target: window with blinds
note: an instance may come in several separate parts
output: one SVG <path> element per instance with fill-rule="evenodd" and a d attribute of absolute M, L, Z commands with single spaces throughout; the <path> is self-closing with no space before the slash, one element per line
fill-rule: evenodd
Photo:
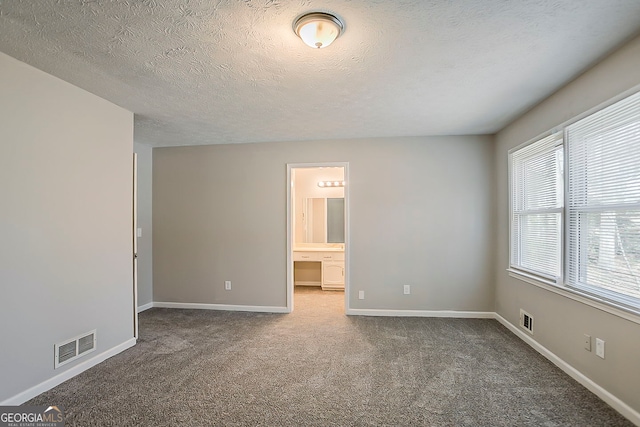
<path fill-rule="evenodd" d="M 510 270 L 578 291 L 582 294 L 640 310 L 640 92 L 565 127 L 562 131 L 509 152 L 510 179 Z"/>
<path fill-rule="evenodd" d="M 572 124 L 566 128 L 566 138 L 568 165 L 568 192 L 566 218 L 568 231 L 567 236 L 567 285 L 636 307 L 640 307 L 640 92 Z"/>
<path fill-rule="evenodd" d="M 556 282 L 561 275 L 562 238 L 563 176 L 563 159 L 562 134 L 555 134 L 510 153 L 511 191 L 510 199 L 511 213 L 511 244 L 510 267 Z"/>

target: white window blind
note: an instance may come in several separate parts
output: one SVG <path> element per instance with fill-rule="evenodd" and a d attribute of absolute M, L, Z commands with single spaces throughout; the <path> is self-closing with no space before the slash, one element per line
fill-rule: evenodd
<path fill-rule="evenodd" d="M 510 153 L 511 183 L 511 244 L 510 267 L 556 281 L 561 276 L 562 224 L 563 193 L 563 158 L 562 135 L 557 133 Z"/>
<path fill-rule="evenodd" d="M 601 296 L 638 307 L 640 303 L 640 92 L 581 120 L 566 128 L 566 138 L 568 162 L 568 192 L 567 215 L 568 238 L 567 257 L 567 284 Z"/>

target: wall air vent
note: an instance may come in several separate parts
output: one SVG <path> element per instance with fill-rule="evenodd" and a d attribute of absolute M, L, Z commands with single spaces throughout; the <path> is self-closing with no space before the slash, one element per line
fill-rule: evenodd
<path fill-rule="evenodd" d="M 58 364 L 62 364 L 76 357 L 77 356 L 76 347 L 76 343 L 77 342 L 73 341 L 59 346 L 56 353 L 57 355 Z"/>
<path fill-rule="evenodd" d="M 95 333 L 91 333 L 78 339 L 78 354 L 81 355 L 87 352 L 95 349 Z"/>
<path fill-rule="evenodd" d="M 524 329 L 531 334 L 533 334 L 533 317 L 528 313 L 521 309 L 520 310 L 520 326 Z"/>
<path fill-rule="evenodd" d="M 55 352 L 54 365 L 55 369 L 95 350 L 96 349 L 97 339 L 96 330 L 94 330 L 54 345 Z"/>

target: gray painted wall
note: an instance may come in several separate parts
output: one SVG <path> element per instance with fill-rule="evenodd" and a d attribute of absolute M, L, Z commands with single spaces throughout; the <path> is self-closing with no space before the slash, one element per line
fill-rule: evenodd
<path fill-rule="evenodd" d="M 640 38 L 636 38 L 503 130 L 497 136 L 496 142 L 497 218 L 498 222 L 496 272 L 496 311 L 514 325 L 518 324 L 519 309 L 523 308 L 535 317 L 535 340 L 635 409 L 640 412 L 640 325 L 507 276 L 506 270 L 508 263 L 508 206 L 507 151 L 512 148 L 640 84 Z M 606 340 L 606 359 L 602 360 L 595 355 L 595 350 L 590 353 L 583 349 L 583 337 L 584 333 Z"/>
<path fill-rule="evenodd" d="M 0 232 L 0 343 L 0 401 L 4 401 L 66 370 L 91 357 L 125 342 L 133 337 L 132 255 L 132 157 L 133 115 L 119 107 L 12 58 L 0 53 Z M 54 370 L 54 343 L 68 339 L 97 328 L 98 344 L 96 353 Z"/>
<path fill-rule="evenodd" d="M 137 203 L 137 228 L 142 228 L 142 236 L 137 238 L 138 242 L 138 307 L 153 302 L 153 274 L 152 243 L 153 239 L 152 224 L 152 174 L 153 148 L 146 145 L 134 142 L 134 152 L 137 153 L 137 176 L 138 182 Z"/>
<path fill-rule="evenodd" d="M 162 148 L 154 149 L 153 182 L 154 274 L 154 301 L 254 305 L 284 307 L 286 303 L 286 163 L 347 161 L 350 165 L 349 189 L 350 193 L 351 269 L 351 308 L 494 311 L 493 272 L 493 142 L 491 137 L 458 136 L 375 139 L 322 142 L 247 144 Z M 412 285 L 412 295 L 403 295 L 403 284 Z M 232 280 L 233 291 L 224 291 L 224 280 Z M 358 290 L 365 290 L 366 300 L 357 300 Z"/>

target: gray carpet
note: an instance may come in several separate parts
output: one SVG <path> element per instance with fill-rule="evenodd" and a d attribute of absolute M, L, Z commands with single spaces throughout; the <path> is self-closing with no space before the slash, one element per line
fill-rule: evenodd
<path fill-rule="evenodd" d="M 343 314 L 343 293 L 297 288 L 294 311 L 291 315 L 167 309 L 152 309 L 141 313 L 139 344 L 32 400 L 28 404 L 64 406 L 67 426 L 454 426 L 627 426 L 633 425 L 579 384 L 575 382 L 494 320 L 459 319 L 348 317 Z"/>

